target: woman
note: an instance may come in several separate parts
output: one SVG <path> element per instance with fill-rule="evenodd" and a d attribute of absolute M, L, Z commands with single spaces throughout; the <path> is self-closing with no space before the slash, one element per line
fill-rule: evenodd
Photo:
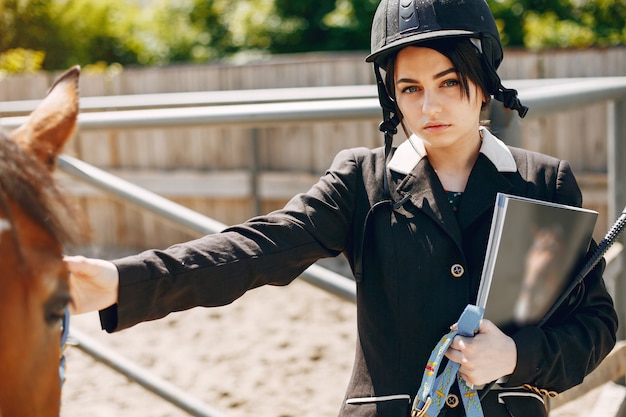
<path fill-rule="evenodd" d="M 196 306 L 215 306 L 230 303 L 248 290 L 263 285 L 286 285 L 319 258 L 346 254 L 357 279 L 358 341 L 353 373 L 340 416 L 407 416 L 431 350 L 459 317 L 465 306 L 476 300 L 496 193 L 500 192 L 580 206 L 582 196 L 567 161 L 506 146 L 480 125 L 480 113 L 493 96 L 523 114 L 526 110 L 517 99 L 515 90 L 505 90 L 495 72 L 503 56 L 493 16 L 483 0 L 442 0 L 416 1 L 382 0 L 374 19 L 370 62 L 374 62 L 385 120 L 381 126 L 387 139 L 384 149 L 356 148 L 340 152 L 326 174 L 306 193 L 295 197 L 282 209 L 213 235 L 158 251 L 151 251 L 110 262 L 68 256 L 76 313 L 100 309 L 104 329 L 116 332 L 137 323 Z M 460 365 L 459 374 L 470 384 L 478 386 L 500 380 L 482 401 L 485 416 L 535 416 L 545 414 L 544 394 L 562 391 L 579 383 L 608 354 L 614 344 L 617 321 L 612 302 L 602 282 L 602 264 L 543 328 L 527 327 L 508 335 L 484 319 L 475 338 L 456 336 L 444 356 Z M 441 413 L 447 416 L 465 416 L 457 390 L 452 390 Z M 399 123 L 412 136 L 394 149 L 390 141 Z"/>

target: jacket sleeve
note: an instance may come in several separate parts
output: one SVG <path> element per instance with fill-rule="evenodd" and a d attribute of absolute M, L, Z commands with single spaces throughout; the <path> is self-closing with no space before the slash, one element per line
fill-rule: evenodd
<path fill-rule="evenodd" d="M 354 189 L 359 168 L 353 152 L 343 151 L 337 155 L 330 169 L 307 193 L 295 196 L 283 209 L 228 228 L 222 232 L 172 246 L 165 250 L 149 250 L 137 255 L 115 260 L 120 276 L 120 285 L 117 304 L 100 312 L 102 327 L 109 332 L 124 329 L 140 322 L 162 318 L 171 312 L 183 310 L 198 306 L 216 306 L 228 304 L 249 290 L 264 285 L 287 285 L 319 258 L 336 256 L 343 251 L 354 208 Z"/>
<path fill-rule="evenodd" d="M 517 346 L 518 354 L 518 366 L 507 382 L 506 386 L 519 386 L 525 384 L 551 391 L 561 392 L 582 382 L 583 378 L 598 366 L 616 344 L 617 317 L 612 300 L 606 289 L 602 276 L 605 264 L 603 259 L 588 275 L 583 282 L 547 323 L 541 328 L 531 326 L 524 328 L 512 336 Z M 581 200 L 579 188 L 568 164 L 561 160 L 556 178 L 556 202 L 580 206 Z M 592 242 L 590 252 L 597 246 Z"/>

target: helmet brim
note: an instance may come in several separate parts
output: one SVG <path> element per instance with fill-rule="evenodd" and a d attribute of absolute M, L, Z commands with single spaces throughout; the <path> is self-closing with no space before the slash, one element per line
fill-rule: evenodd
<path fill-rule="evenodd" d="M 474 32 L 465 30 L 438 30 L 403 37 L 394 41 L 390 42 L 375 52 L 367 56 L 365 60 L 367 62 L 376 62 L 380 65 L 382 65 L 388 56 L 407 46 L 417 46 L 422 42 L 435 39 L 449 37 L 475 37 L 478 35 Z"/>

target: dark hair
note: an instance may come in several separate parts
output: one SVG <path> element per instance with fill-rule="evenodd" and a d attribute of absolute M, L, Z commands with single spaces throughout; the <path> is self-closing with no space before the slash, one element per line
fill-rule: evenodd
<path fill-rule="evenodd" d="M 483 93 L 485 100 L 483 107 L 491 101 L 491 95 L 488 87 L 487 72 L 481 57 L 481 53 L 468 37 L 447 37 L 421 42 L 412 46 L 424 47 L 432 49 L 447 57 L 451 62 L 458 75 L 462 96 L 469 99 L 470 90 L 469 89 L 468 79 L 472 81 Z M 395 84 L 394 80 L 396 53 L 389 60 L 386 66 L 385 83 L 389 96 L 395 100 Z"/>

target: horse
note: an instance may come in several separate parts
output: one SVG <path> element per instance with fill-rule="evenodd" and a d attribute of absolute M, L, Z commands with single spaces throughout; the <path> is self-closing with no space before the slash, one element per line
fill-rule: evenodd
<path fill-rule="evenodd" d="M 63 260 L 64 245 L 80 243 L 86 236 L 85 227 L 74 204 L 62 194 L 53 176 L 57 156 L 75 130 L 78 114 L 78 82 L 80 67 L 73 67 L 60 76 L 24 124 L 12 131 L 0 133 L 0 338 L 0 417 L 20 417 L 27 416 L 58 417 L 60 412 L 61 389 L 60 362 L 62 355 L 62 325 L 70 298 L 68 271 Z"/>
<path fill-rule="evenodd" d="M 551 306 L 551 302 L 555 299 L 560 289 L 561 282 L 558 276 L 560 270 L 559 265 L 565 252 L 564 232 L 556 225 L 533 228 L 532 232 L 532 242 L 526 254 L 521 288 L 514 309 L 514 319 L 516 324 L 521 326 L 533 322 L 538 322 Z"/>

